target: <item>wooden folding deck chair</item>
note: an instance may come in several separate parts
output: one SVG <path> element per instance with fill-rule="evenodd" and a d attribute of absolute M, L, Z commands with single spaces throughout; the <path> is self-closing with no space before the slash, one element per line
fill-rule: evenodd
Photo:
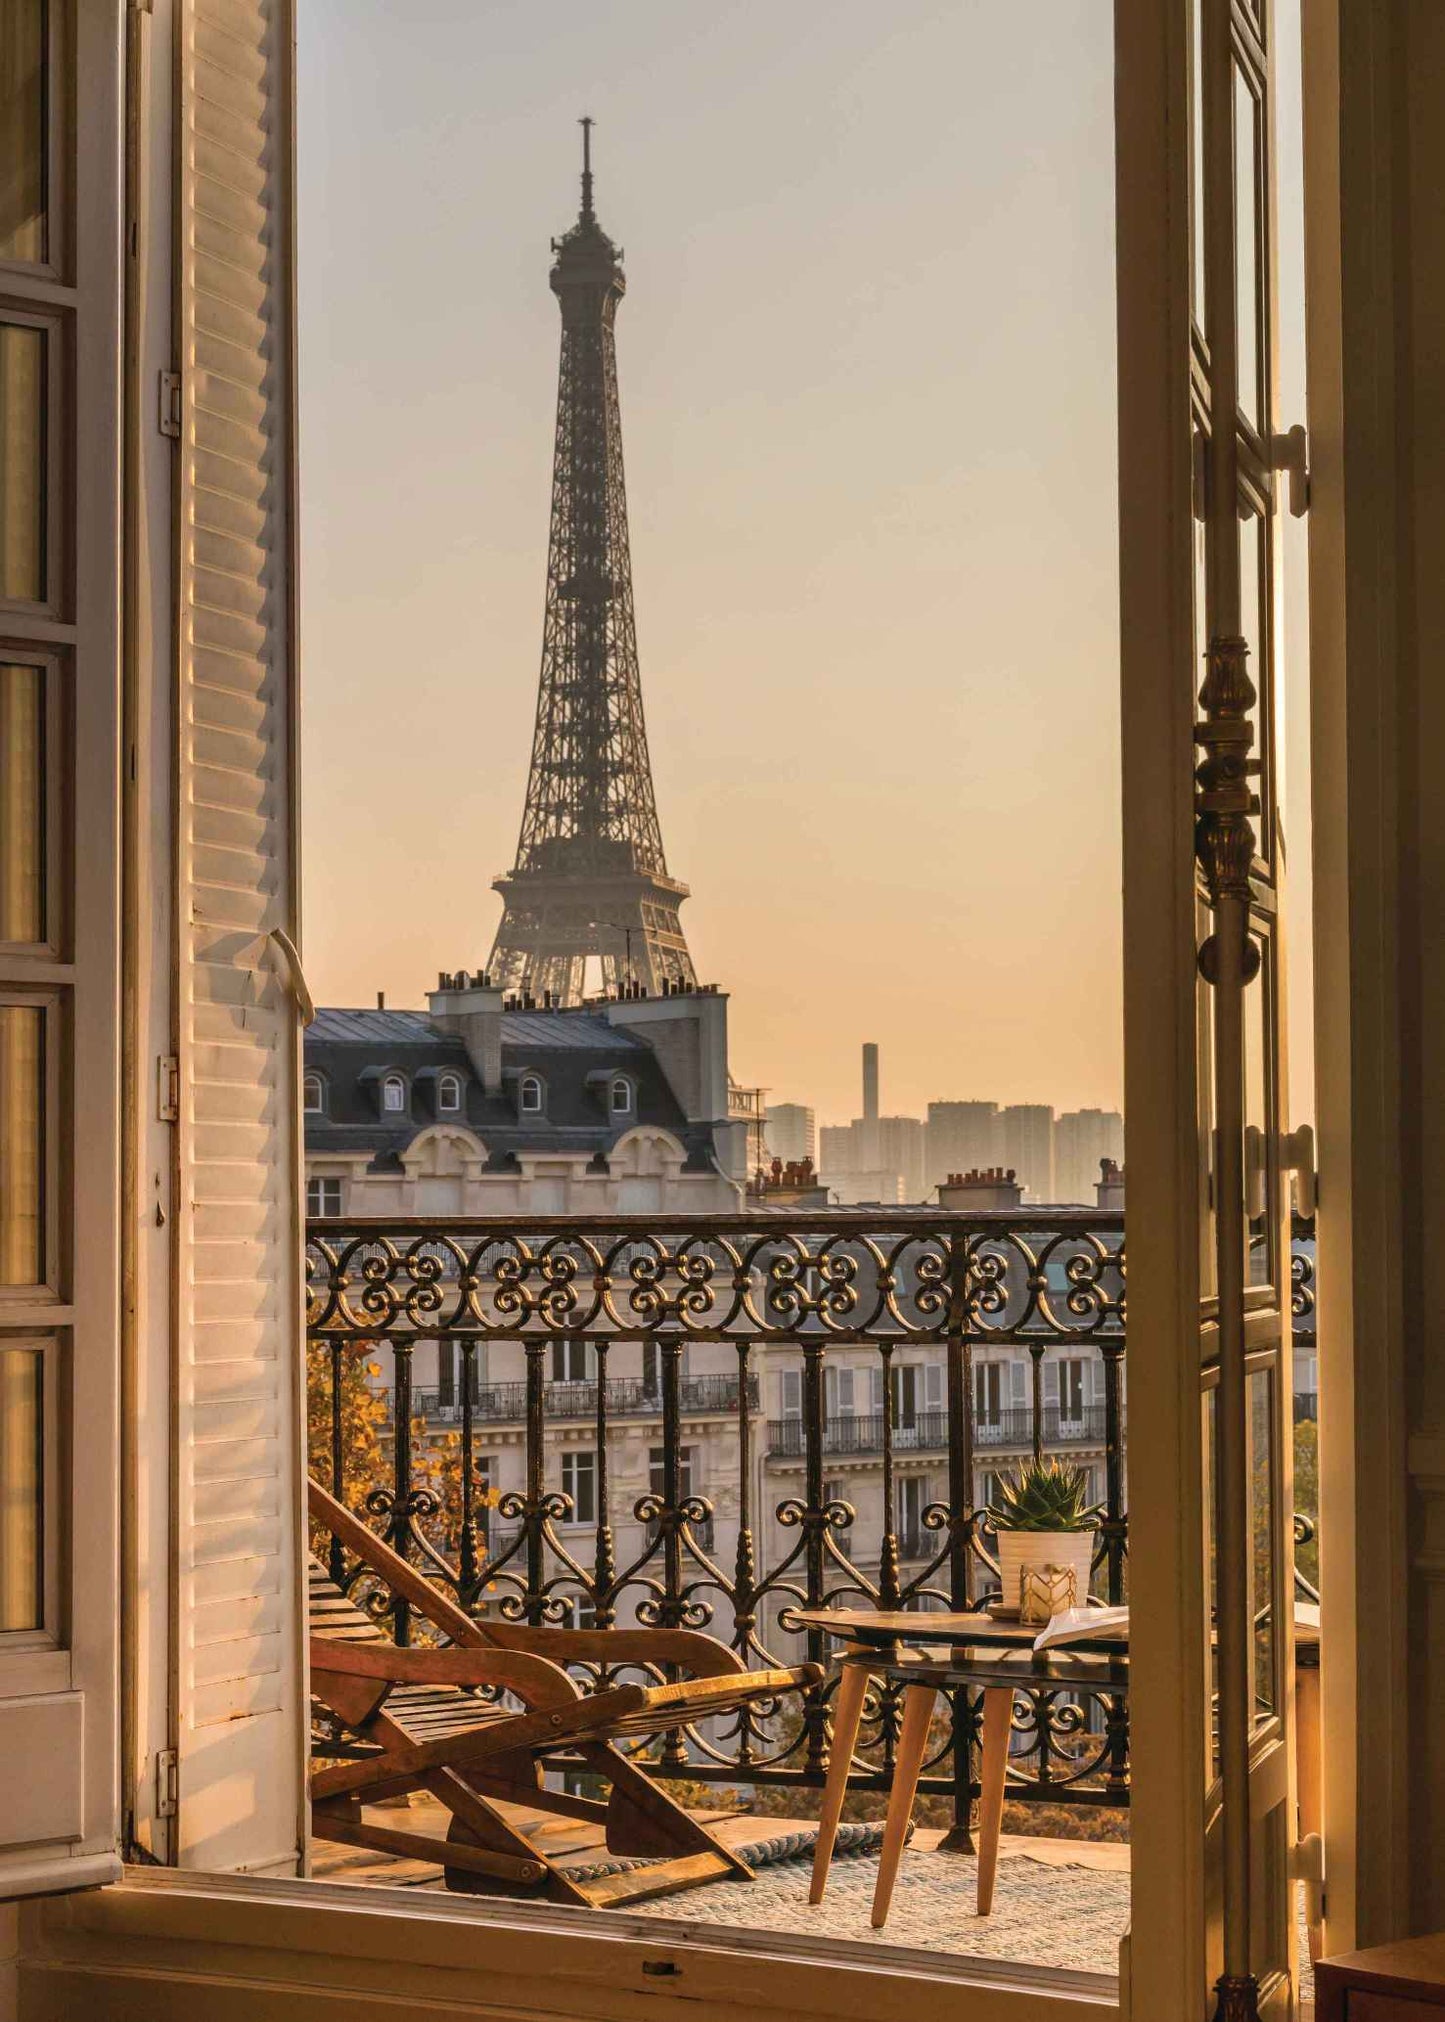
<path fill-rule="evenodd" d="M 312 1696 L 373 1754 L 320 1764 L 311 1779 L 313 1833 L 318 1837 L 443 1864 L 448 1889 L 481 1894 L 533 1894 L 575 1903 L 613 1905 L 669 1893 L 729 1874 L 751 1877 L 751 1870 L 616 1745 L 816 1684 L 823 1675 L 817 1664 L 751 1672 L 723 1644 L 699 1632 L 645 1628 L 577 1631 L 471 1618 L 314 1481 L 309 1484 L 310 1512 L 383 1582 L 449 1638 L 449 1648 L 399 1648 L 312 1562 L 310 1613 Z M 652 1860 L 653 1865 L 576 1880 L 505 1816 L 498 1801 L 604 1824 L 608 1855 Z M 418 1790 L 428 1791 L 452 1816 L 447 1839 L 372 1822 L 362 1807 Z M 629 1665 L 677 1667 L 692 1676 L 664 1685 L 618 1684 L 586 1695 L 563 1667 L 569 1660 L 611 1668 Z M 561 1754 L 611 1782 L 607 1800 L 571 1796 L 544 1786 L 543 1769 Z M 523 1705 L 522 1713 L 477 1700 L 469 1688 L 498 1687 Z"/>

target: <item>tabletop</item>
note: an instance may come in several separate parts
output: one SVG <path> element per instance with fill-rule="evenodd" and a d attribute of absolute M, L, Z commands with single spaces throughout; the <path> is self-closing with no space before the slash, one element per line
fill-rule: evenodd
<path fill-rule="evenodd" d="M 869 1609 L 816 1609 L 799 1611 L 795 1619 L 803 1626 L 854 1644 L 875 1648 L 882 1654 L 899 1644 L 959 1647 L 975 1645 L 1030 1651 L 1043 1625 L 998 1619 L 983 1612 L 893 1611 Z M 1078 1636 L 1039 1655 L 1057 1657 L 1074 1650 L 1092 1654 L 1128 1654 L 1128 1633 L 1110 1634 Z"/>

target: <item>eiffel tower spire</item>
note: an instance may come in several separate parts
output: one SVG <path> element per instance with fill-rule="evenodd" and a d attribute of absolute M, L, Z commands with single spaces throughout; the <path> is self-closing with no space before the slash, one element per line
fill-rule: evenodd
<path fill-rule="evenodd" d="M 515 867 L 494 884 L 505 905 L 489 965 L 494 984 L 508 992 L 568 1004 L 582 1001 L 587 956 L 600 957 L 604 987 L 694 985 L 695 975 L 677 914 L 688 888 L 668 876 L 656 809 L 644 721 L 635 632 L 614 335 L 616 309 L 626 289 L 621 254 L 594 216 L 590 118 L 583 120 L 582 206 L 573 228 L 554 242 L 550 284 L 559 301 L 562 325 L 543 644 L 531 767 Z"/>

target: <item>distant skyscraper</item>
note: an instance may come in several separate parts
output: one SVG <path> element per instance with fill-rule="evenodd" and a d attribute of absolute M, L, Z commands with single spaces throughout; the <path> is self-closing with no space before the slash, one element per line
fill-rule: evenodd
<path fill-rule="evenodd" d="M 925 1146 L 925 1178 L 930 1188 L 946 1181 L 949 1175 L 988 1170 L 1003 1162 L 1002 1130 L 997 1103 L 982 1101 L 938 1101 L 928 1104 Z"/>
<path fill-rule="evenodd" d="M 619 250 L 599 226 L 593 208 L 589 121 L 585 120 L 582 201 L 577 223 L 554 246 L 551 286 L 559 301 L 562 326 L 543 646 L 531 769 L 515 867 L 495 884 L 505 906 L 490 962 L 491 982 L 504 991 L 571 1006 L 583 1000 L 588 957 L 597 957 L 610 995 L 633 983 L 659 996 L 666 985 L 694 988 L 694 970 L 678 917 L 688 889 L 668 874 L 657 815 L 644 720 L 635 631 L 614 333 L 616 309 L 626 289 Z"/>
<path fill-rule="evenodd" d="M 921 1202 L 925 1187 L 924 1128 L 917 1117 L 879 1115 L 879 1053 L 876 1043 L 864 1044 L 862 1054 L 863 1115 L 842 1126 L 823 1126 L 820 1132 L 820 1172 L 827 1183 L 842 1182 L 838 1190 L 851 1199 Z"/>
<path fill-rule="evenodd" d="M 1063 1203 L 1095 1204 L 1101 1161 L 1106 1158 L 1121 1164 L 1124 1156 L 1124 1120 L 1118 1112 L 1089 1108 L 1060 1114 L 1055 1129 L 1057 1198 Z"/>
<path fill-rule="evenodd" d="M 1056 1199 L 1054 1169 L 1054 1112 L 1049 1105 L 1019 1104 L 1004 1107 L 1000 1119 L 1003 1143 L 1002 1163 L 1005 1168 L 1014 1168 L 1018 1182 L 1034 1202 L 1050 1202 Z"/>
<path fill-rule="evenodd" d="M 814 1109 L 800 1104 L 780 1103 L 767 1106 L 765 1132 L 769 1154 L 788 1163 L 808 1159 L 817 1162 L 817 1138 Z"/>

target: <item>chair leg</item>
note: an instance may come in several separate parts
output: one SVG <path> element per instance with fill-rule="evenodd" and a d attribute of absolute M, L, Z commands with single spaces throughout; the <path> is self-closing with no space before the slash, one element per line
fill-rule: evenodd
<path fill-rule="evenodd" d="M 934 1686 L 913 1683 L 906 1690 L 901 1730 L 887 1815 L 878 1876 L 871 1913 L 872 1928 L 881 1928 L 886 1920 L 928 1740 L 929 1723 L 936 1695 Z"/>
<path fill-rule="evenodd" d="M 983 1917 L 991 1913 L 1000 1836 L 1012 1713 L 1013 1692 L 1011 1687 L 990 1687 L 983 1694 L 981 1785 L 977 1865 L 977 1914 Z"/>
<path fill-rule="evenodd" d="M 870 1679 L 868 1668 L 861 1664 L 844 1665 L 835 1695 L 829 1765 L 813 1861 L 809 1902 L 815 1905 L 823 1900 L 840 1814 L 846 1797 L 849 1771 Z"/>

